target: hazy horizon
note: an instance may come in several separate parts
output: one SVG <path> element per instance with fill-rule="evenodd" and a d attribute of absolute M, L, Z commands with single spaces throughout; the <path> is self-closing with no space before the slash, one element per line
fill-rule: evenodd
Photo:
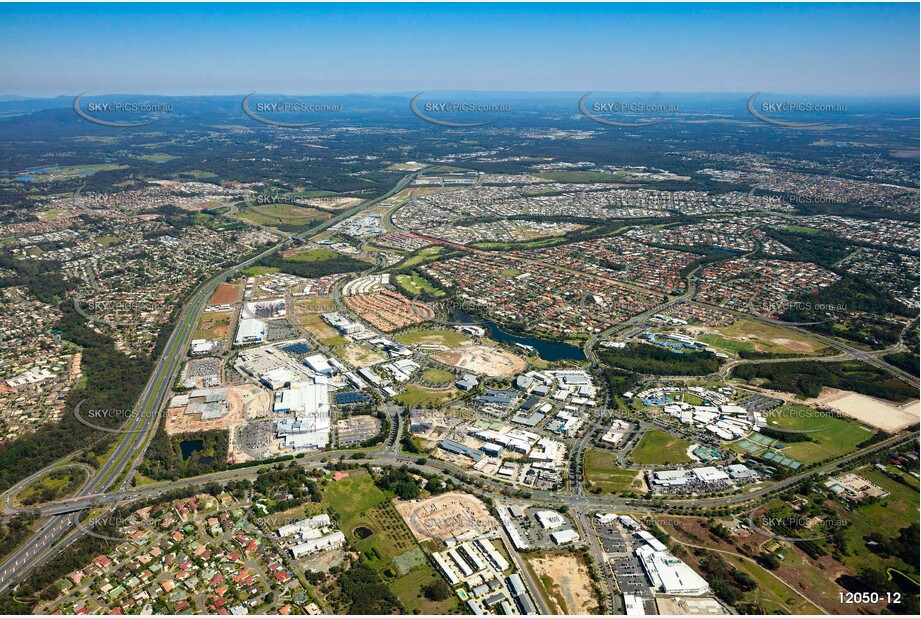
<path fill-rule="evenodd" d="M 255 4 L 118 4 L 2 4 L 0 91 L 30 98 L 62 97 L 64 92 L 159 93 L 170 97 L 292 92 L 380 94 L 427 91 L 750 93 L 758 92 L 850 96 L 918 95 L 919 87 L 918 4 L 623 4 L 456 5 L 452 4 Z"/>

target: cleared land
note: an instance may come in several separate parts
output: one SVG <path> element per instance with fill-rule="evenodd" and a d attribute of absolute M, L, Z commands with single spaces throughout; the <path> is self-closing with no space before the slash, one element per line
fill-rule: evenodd
<path fill-rule="evenodd" d="M 727 327 L 716 329 L 716 334 L 701 334 L 698 339 L 713 346 L 729 352 L 737 353 L 741 351 L 768 353 L 768 354 L 806 356 L 818 355 L 826 346 L 819 341 L 784 328 L 742 319 Z"/>
<path fill-rule="evenodd" d="M 240 284 L 221 283 L 208 302 L 208 305 L 223 305 L 230 304 L 237 300 L 239 292 Z"/>
<path fill-rule="evenodd" d="M 495 532 L 499 525 L 495 518 L 491 516 L 482 501 L 471 495 L 459 492 L 450 492 L 423 500 L 413 501 L 403 501 L 396 503 L 396 508 L 418 541 L 476 538 Z"/>
<path fill-rule="evenodd" d="M 277 226 L 281 225 L 288 226 L 295 226 L 306 225 L 317 220 L 330 218 L 331 214 L 311 208 L 306 208 L 288 204 L 268 204 L 242 209 L 236 216 L 249 222 L 258 225 Z"/>
<path fill-rule="evenodd" d="M 304 251 L 298 250 L 284 253 L 283 258 L 289 261 L 312 262 L 320 262 L 339 257 L 339 254 L 327 249 L 317 248 Z"/>
<path fill-rule="evenodd" d="M 234 313 L 231 311 L 225 312 L 203 313 L 200 320 L 198 327 L 193 336 L 193 339 L 226 339 Z"/>
<path fill-rule="evenodd" d="M 348 343 L 347 339 L 342 336 L 322 319 L 321 314 L 331 310 L 332 301 L 326 298 L 312 298 L 305 300 L 295 300 L 294 305 L 294 313 L 298 324 L 325 345 L 333 347 Z"/>
<path fill-rule="evenodd" d="M 447 348 L 456 348 L 469 344 L 470 342 L 466 335 L 456 331 L 446 330 L 421 330 L 400 334 L 394 338 L 399 342 L 408 345 L 420 345 L 443 346 Z"/>
<path fill-rule="evenodd" d="M 644 434 L 637 445 L 629 454 L 629 459 L 634 463 L 640 465 L 666 465 L 691 462 L 691 458 L 686 453 L 687 449 L 691 446 L 690 442 L 659 430 L 650 430 Z"/>
<path fill-rule="evenodd" d="M 455 388 L 436 388 L 426 387 L 415 384 L 410 384 L 403 393 L 396 395 L 393 399 L 404 406 L 415 407 L 431 407 L 443 404 L 457 399 L 462 395 L 461 391 Z"/>
<path fill-rule="evenodd" d="M 593 486 L 600 488 L 603 493 L 617 493 L 622 491 L 645 492 L 647 488 L 641 472 L 624 469 L 618 466 L 617 454 L 594 450 L 587 450 L 584 457 L 583 466 L 586 481 L 591 482 Z"/>
<path fill-rule="evenodd" d="M 527 361 L 512 353 L 499 348 L 482 345 L 474 345 L 455 350 L 441 352 L 432 357 L 445 364 L 453 366 L 475 373 L 491 376 L 512 376 L 522 372 L 527 368 Z"/>
<path fill-rule="evenodd" d="M 367 346 L 359 344 L 350 344 L 336 350 L 336 354 L 352 367 L 357 368 L 361 368 L 376 364 L 387 359 L 384 355 Z"/>
<path fill-rule="evenodd" d="M 583 558 L 576 554 L 567 553 L 550 553 L 526 558 L 546 590 L 553 604 L 557 605 L 558 613 L 572 615 L 588 615 L 598 613 L 599 609 L 588 565 Z"/>
<path fill-rule="evenodd" d="M 818 399 L 827 406 L 869 425 L 891 433 L 904 429 L 918 422 L 921 411 L 918 400 L 899 405 L 864 395 L 847 391 L 825 388 Z"/>

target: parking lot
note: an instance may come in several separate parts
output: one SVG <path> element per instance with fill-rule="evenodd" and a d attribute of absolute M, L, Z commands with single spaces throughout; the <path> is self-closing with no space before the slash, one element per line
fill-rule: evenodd
<path fill-rule="evenodd" d="M 339 444 L 343 446 L 348 445 L 359 444 L 375 436 L 379 433 L 381 426 L 381 421 L 373 416 L 361 415 L 342 420 L 337 422 L 337 428 Z"/>
<path fill-rule="evenodd" d="M 651 599 L 650 586 L 642 567 L 633 552 L 633 545 L 628 534 L 624 533 L 619 527 L 611 525 L 597 527 L 597 534 L 604 552 L 608 555 L 608 564 L 611 568 L 618 586 L 622 592 Z"/>

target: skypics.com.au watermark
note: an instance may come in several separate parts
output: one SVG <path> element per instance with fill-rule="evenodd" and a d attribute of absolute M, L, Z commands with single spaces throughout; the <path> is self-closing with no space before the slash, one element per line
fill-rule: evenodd
<path fill-rule="evenodd" d="M 758 300 L 753 297 L 749 304 L 749 309 L 753 312 L 764 313 L 770 315 L 784 315 L 788 312 L 806 312 L 810 316 L 820 317 L 821 315 L 828 316 L 823 319 L 803 322 L 794 322 L 778 319 L 773 320 L 777 322 L 792 326 L 804 326 L 815 325 L 840 320 L 848 311 L 848 307 L 840 303 L 816 303 L 809 301 L 781 300 L 762 299 Z"/>
<path fill-rule="evenodd" d="M 102 432 L 120 434 L 138 433 L 146 430 L 145 423 L 140 427 L 127 429 L 107 427 L 97 424 L 106 420 L 120 422 L 124 424 L 132 418 L 144 419 L 157 417 L 156 410 L 144 412 L 130 409 L 108 408 L 91 408 L 83 409 L 86 400 L 81 400 L 75 407 L 73 413 L 77 420 L 84 425 Z"/>
<path fill-rule="evenodd" d="M 257 93 L 253 92 L 246 96 L 242 101 L 242 111 L 250 118 L 264 124 L 285 128 L 299 128 L 316 126 L 322 124 L 325 120 L 308 120 L 297 122 L 281 119 L 289 118 L 293 115 L 304 114 L 325 114 L 342 112 L 342 106 L 338 104 L 317 104 L 300 101 L 293 101 L 287 100 L 252 102 Z M 269 116 L 277 114 L 284 115 L 273 118 Z"/>
<path fill-rule="evenodd" d="M 119 530 L 132 527 L 135 523 L 132 518 L 126 518 L 110 515 L 104 515 L 90 518 L 84 522 L 79 522 L 76 527 L 86 534 L 100 539 L 118 543 L 127 542 L 143 542 L 147 540 L 148 534 L 137 535 L 130 537 L 124 537 L 107 534 L 98 531 L 98 529 L 109 530 Z"/>
<path fill-rule="evenodd" d="M 453 100 L 432 101 L 420 103 L 420 99 L 425 93 L 420 92 L 410 100 L 410 110 L 418 118 L 435 125 L 453 128 L 470 128 L 486 126 L 496 121 L 495 114 L 511 112 L 511 107 L 506 104 Z M 484 115 L 490 116 L 481 120 L 472 120 Z M 467 121 L 461 121 L 461 118 L 472 119 Z"/>
<path fill-rule="evenodd" d="M 100 114 L 111 114 L 143 116 L 147 118 L 152 114 L 173 113 L 174 106 L 168 103 L 146 102 L 91 102 L 86 105 L 86 111 L 81 106 L 81 101 L 88 92 L 83 92 L 73 100 L 73 109 L 78 116 L 90 122 L 103 126 L 118 128 L 133 128 L 145 126 L 155 123 L 160 118 L 154 118 L 134 121 L 123 121 L 105 120 L 99 117 Z"/>
<path fill-rule="evenodd" d="M 756 184 L 748 193 L 748 197 L 753 199 L 756 198 L 765 202 L 780 205 L 788 204 L 793 205 L 845 205 L 849 203 L 849 200 L 843 197 L 823 195 L 808 195 L 797 193 L 793 194 L 775 195 L 756 195 L 756 191 L 761 190 L 770 190 Z"/>
<path fill-rule="evenodd" d="M 609 126 L 630 128 L 643 127 L 655 125 L 674 119 L 680 109 L 678 104 L 645 102 L 624 100 L 588 102 L 593 93 L 589 91 L 578 102 L 579 111 L 586 117 L 597 123 Z"/>
<path fill-rule="evenodd" d="M 763 94 L 759 92 L 752 95 L 748 100 L 746 106 L 749 113 L 760 121 L 786 128 L 801 129 L 819 128 L 829 124 L 829 120 L 805 122 L 793 118 L 801 119 L 811 114 L 818 114 L 847 113 L 847 105 L 838 103 L 821 103 L 809 101 L 793 100 L 786 100 L 777 102 L 757 101 L 758 97 Z"/>
<path fill-rule="evenodd" d="M 410 302 L 410 309 L 413 314 L 421 319 L 445 326 L 475 326 L 484 324 L 488 321 L 476 318 L 471 314 L 481 314 L 490 315 L 495 307 L 493 303 L 468 299 L 423 300 L 421 294 L 417 294 Z"/>
<path fill-rule="evenodd" d="M 794 543 L 799 543 L 822 540 L 830 537 L 834 528 L 842 528 L 849 525 L 847 521 L 840 519 L 817 517 L 775 517 L 763 516 L 756 518 L 749 516 L 746 520 L 749 526 L 758 533 L 773 539 Z M 810 535 L 802 537 L 782 535 L 773 532 L 771 528 L 780 528 L 781 530 L 794 532 L 803 531 Z"/>
<path fill-rule="evenodd" d="M 253 195 L 247 193 L 243 195 L 243 200 L 247 207 L 251 208 L 284 204 L 296 205 L 298 196 L 293 193 L 277 193 Z M 304 215 L 293 215 L 289 217 L 293 219 L 297 218 L 302 219 Z M 274 217 L 281 218 L 285 218 L 284 215 L 273 214 Z"/>
<path fill-rule="evenodd" d="M 111 316 L 135 316 L 152 315 L 162 310 L 164 305 L 141 299 L 109 299 L 79 298 L 75 296 L 73 300 L 75 310 L 81 315 L 88 320 L 109 325 L 115 327 L 124 327 L 141 325 L 147 322 L 144 320 L 129 319 L 110 317 Z M 166 312 L 158 314 L 163 320 L 166 316 Z"/>

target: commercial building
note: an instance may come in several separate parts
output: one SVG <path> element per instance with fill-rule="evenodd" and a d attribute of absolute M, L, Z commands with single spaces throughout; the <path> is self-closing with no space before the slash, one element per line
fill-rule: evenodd
<path fill-rule="evenodd" d="M 310 539 L 290 549 L 293 558 L 298 559 L 305 555 L 340 548 L 345 545 L 346 539 L 343 533 L 337 530 L 331 533 L 316 538 Z"/>
<path fill-rule="evenodd" d="M 560 545 L 576 542 L 580 540 L 579 534 L 572 529 L 566 529 L 558 530 L 551 533 L 551 539 L 555 544 Z"/>
<path fill-rule="evenodd" d="M 565 517 L 556 511 L 544 510 L 545 511 L 540 511 L 535 514 L 536 519 L 543 529 L 555 529 L 563 526 L 566 522 Z"/>
<path fill-rule="evenodd" d="M 635 553 L 639 559 L 653 590 L 670 595 L 697 596 L 705 594 L 709 591 L 709 584 L 689 566 L 666 550 L 660 550 L 647 543 L 638 548 Z"/>
<path fill-rule="evenodd" d="M 235 345 L 246 345 L 263 342 L 266 337 L 266 324 L 261 320 L 253 318 L 244 318 L 239 321 L 235 341 Z"/>
<path fill-rule="evenodd" d="M 305 531 L 314 530 L 331 526 L 332 522 L 329 514 L 322 514 L 302 520 L 281 527 L 276 531 L 280 537 L 301 536 Z"/>

